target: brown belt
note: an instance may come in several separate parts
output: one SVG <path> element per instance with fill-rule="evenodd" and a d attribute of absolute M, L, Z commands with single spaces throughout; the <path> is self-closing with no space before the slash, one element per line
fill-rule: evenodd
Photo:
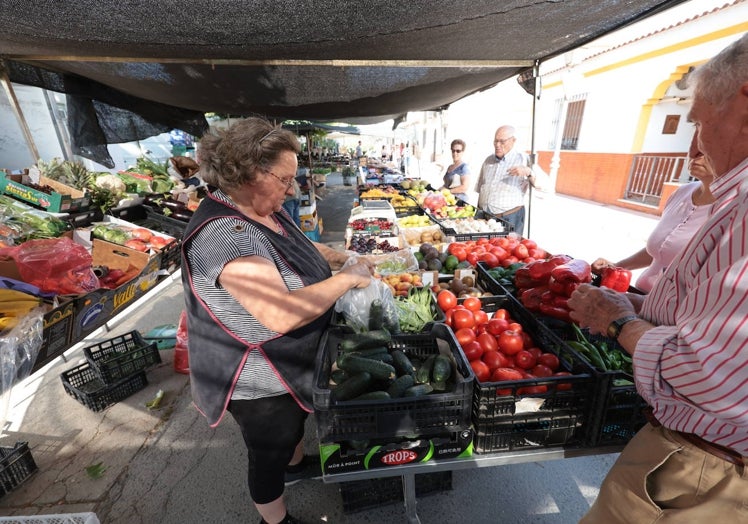
<path fill-rule="evenodd" d="M 729 448 L 709 442 L 694 434 L 671 430 L 686 441 L 705 452 L 725 461 L 737 466 L 744 466 L 748 464 L 748 460 L 737 452 Z M 643 411 L 645 417 L 653 427 L 658 427 L 662 424 L 654 417 L 652 408 L 647 406 Z"/>
<path fill-rule="evenodd" d="M 495 216 L 500 218 L 514 213 L 518 211 L 524 207 L 522 206 L 518 206 L 516 207 L 511 209 L 503 212 L 502 213 L 494 214 Z"/>

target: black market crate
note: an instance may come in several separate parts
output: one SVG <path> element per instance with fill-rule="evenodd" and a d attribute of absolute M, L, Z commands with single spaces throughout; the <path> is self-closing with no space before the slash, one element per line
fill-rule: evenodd
<path fill-rule="evenodd" d="M 476 212 L 473 218 L 486 220 L 493 219 L 503 225 L 503 231 L 478 232 L 470 233 L 457 233 L 455 229 L 444 224 L 444 218 L 436 218 L 432 213 L 426 212 L 433 222 L 438 224 L 444 235 L 449 237 L 453 237 L 455 242 L 463 242 L 485 238 L 494 238 L 507 236 L 513 230 L 513 226 L 508 222 L 496 216 L 482 210 L 476 208 Z"/>
<path fill-rule="evenodd" d="M 434 392 L 424 396 L 381 400 L 364 400 L 334 401 L 329 386 L 331 367 L 338 355 L 337 346 L 347 334 L 336 328 L 328 329 L 321 342 L 318 354 L 313 393 L 317 433 L 320 441 L 334 441 L 402 437 L 427 436 L 469 428 L 474 374 L 458 344 L 451 329 L 444 324 L 434 324 L 428 333 L 394 335 L 389 345 L 390 350 L 400 349 L 411 359 L 424 359 L 430 355 L 443 354 L 449 356 L 453 366 L 450 391 Z"/>
<path fill-rule="evenodd" d="M 597 377 L 597 384 L 592 416 L 586 437 L 587 444 L 591 446 L 620 445 L 626 444 L 647 422 L 643 412 L 647 404 L 637 392 L 632 374 L 622 370 L 614 370 L 602 371 L 589 362 Z M 587 329 L 581 330 L 589 342 L 598 345 L 604 342 L 610 349 L 626 352 L 615 339 L 599 335 L 591 335 Z M 576 335 L 571 325 L 557 321 L 551 329 L 560 338 L 567 341 L 576 341 Z M 585 355 L 580 356 L 588 361 Z"/>
<path fill-rule="evenodd" d="M 570 372 L 570 376 L 556 376 L 496 382 L 475 382 L 474 388 L 472 420 L 476 435 L 474 440 L 476 453 L 482 453 L 583 444 L 595 405 L 593 397 L 596 391 L 596 376 L 589 364 L 564 342 L 541 324 L 513 297 L 505 295 L 483 307 L 488 314 L 505 308 L 513 320 L 520 323 L 541 351 L 554 353 L 560 360 L 559 371 Z"/>
<path fill-rule="evenodd" d="M 145 371 L 141 370 L 112 384 L 106 385 L 94 371 L 88 363 L 84 363 L 61 373 L 62 384 L 66 392 L 80 403 L 95 412 L 102 411 L 111 405 L 124 399 L 147 386 L 148 382 Z"/>
<path fill-rule="evenodd" d="M 175 240 L 160 250 L 160 269 L 165 270 L 170 274 L 180 267 L 181 263 L 181 240 Z"/>
<path fill-rule="evenodd" d="M 15 489 L 34 473 L 38 468 L 33 458 L 27 442 L 17 442 L 14 447 L 0 447 L 0 498 Z"/>
<path fill-rule="evenodd" d="M 84 355 L 94 371 L 107 384 L 112 384 L 137 372 L 162 362 L 157 346 L 155 342 L 149 343 L 142 337 L 138 331 L 133 331 L 120 336 L 112 338 L 95 345 L 83 348 Z"/>
<path fill-rule="evenodd" d="M 413 203 L 413 205 L 401 205 L 397 206 L 393 204 L 393 206 L 395 213 L 398 218 L 414 215 L 423 215 L 424 211 L 422 207 L 418 205 L 416 199 L 406 193 L 407 194 L 401 193 L 404 197 Z"/>
<path fill-rule="evenodd" d="M 146 218 L 133 222 L 138 225 L 152 230 L 164 233 L 181 241 L 187 225 L 186 221 L 176 219 L 165 215 L 156 211 L 152 206 L 143 206 L 146 214 Z"/>
<path fill-rule="evenodd" d="M 476 280 L 481 288 L 496 295 L 511 295 L 516 297 L 516 289 L 513 285 L 509 286 L 501 283 L 490 273 L 490 268 L 484 263 L 486 262 L 479 261 L 475 267 L 476 273 Z"/>
<path fill-rule="evenodd" d="M 344 482 L 340 483 L 340 491 L 344 513 L 352 513 L 398 502 L 402 503 L 404 494 L 403 480 L 401 476 L 390 477 Z M 415 492 L 416 498 L 452 490 L 452 471 L 437 472 L 418 474 L 414 475 Z"/>

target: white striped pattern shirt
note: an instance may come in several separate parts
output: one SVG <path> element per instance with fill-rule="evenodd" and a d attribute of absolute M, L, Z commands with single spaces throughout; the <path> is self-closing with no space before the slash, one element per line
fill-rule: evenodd
<path fill-rule="evenodd" d="M 656 283 L 643 305 L 640 316 L 658 326 L 642 336 L 637 345 L 634 356 L 635 376 L 639 393 L 653 407 L 656 418 L 669 429 L 695 434 L 711 442 L 728 447 L 744 455 L 748 455 L 748 158 L 738 166 L 712 183 L 711 188 L 716 198 L 710 217 Z"/>

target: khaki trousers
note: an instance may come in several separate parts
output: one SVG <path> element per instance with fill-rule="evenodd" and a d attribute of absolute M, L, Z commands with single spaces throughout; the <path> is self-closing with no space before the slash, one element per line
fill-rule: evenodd
<path fill-rule="evenodd" d="M 678 434 L 663 427 L 654 428 L 648 423 L 634 437 L 624 449 L 604 480 L 598 497 L 588 513 L 581 519 L 580 524 L 649 524 L 691 524 L 748 523 L 748 467 L 734 465 L 705 452 L 682 439 Z"/>

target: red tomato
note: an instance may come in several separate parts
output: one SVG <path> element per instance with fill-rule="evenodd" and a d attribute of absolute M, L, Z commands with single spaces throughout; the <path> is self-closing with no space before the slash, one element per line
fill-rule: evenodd
<path fill-rule="evenodd" d="M 149 242 L 153 235 L 151 231 L 145 228 L 135 228 L 131 230 L 131 234 L 133 238 L 144 241 L 145 242 Z"/>
<path fill-rule="evenodd" d="M 467 256 L 467 250 L 463 247 L 459 246 L 461 247 L 457 247 L 450 253 L 453 255 L 461 262 L 466 260 Z"/>
<path fill-rule="evenodd" d="M 553 375 L 553 371 L 545 365 L 541 364 L 537 364 L 532 368 L 531 372 L 535 377 L 542 378 L 549 377 Z"/>
<path fill-rule="evenodd" d="M 520 368 L 527 370 L 533 368 L 537 364 L 537 360 L 530 351 L 522 350 L 517 352 L 515 356 L 515 365 Z"/>
<path fill-rule="evenodd" d="M 571 390 L 572 389 L 572 385 L 570 383 L 560 382 L 556 384 L 556 389 L 559 391 Z M 563 376 L 571 376 L 571 373 L 565 371 L 561 371 L 553 374 L 554 377 Z"/>
<path fill-rule="evenodd" d="M 482 304 L 479 298 L 470 296 L 464 299 L 462 305 L 469 310 L 475 312 L 481 310 Z"/>
<path fill-rule="evenodd" d="M 505 268 L 506 268 L 520 261 L 519 260 L 516 256 L 512 256 L 505 257 L 500 263 L 500 265 Z"/>
<path fill-rule="evenodd" d="M 520 371 L 516 369 L 512 368 L 503 367 L 499 367 L 494 370 L 491 374 L 491 381 L 495 381 L 498 382 L 503 381 L 507 381 L 522 380 L 524 377 Z"/>
<path fill-rule="evenodd" d="M 458 330 L 465 328 L 473 328 L 475 325 L 475 318 L 473 312 L 469 310 L 465 309 L 456 309 L 453 313 L 452 318 L 453 329 Z"/>
<path fill-rule="evenodd" d="M 447 252 L 450 254 L 454 254 L 454 250 L 460 248 L 464 249 L 464 245 L 460 243 L 456 242 L 453 242 L 449 244 L 447 248 Z"/>
<path fill-rule="evenodd" d="M 500 319 L 507 320 L 508 323 L 509 321 L 509 314 L 507 310 L 502 308 L 494 312 L 493 316 L 491 317 L 494 319 Z"/>
<path fill-rule="evenodd" d="M 476 321 L 476 323 L 474 328 L 472 329 L 476 332 L 476 337 L 481 334 L 486 332 L 486 324 L 481 324 Z"/>
<path fill-rule="evenodd" d="M 484 237 L 482 237 L 478 239 L 477 238 L 476 243 L 478 245 L 484 245 L 489 244 L 489 239 Z"/>
<path fill-rule="evenodd" d="M 461 345 L 463 351 L 466 357 L 469 361 L 480 359 L 483 353 L 483 350 L 481 346 L 477 341 L 473 340 L 473 341 L 465 345 Z"/>
<path fill-rule="evenodd" d="M 453 308 L 457 305 L 457 298 L 455 294 L 451 291 L 447 290 L 443 290 L 438 293 L 437 298 L 437 303 L 440 308 L 445 312 Z"/>
<path fill-rule="evenodd" d="M 468 344 L 472 342 L 476 341 L 476 337 L 475 333 L 472 329 L 468 328 L 463 328 L 455 330 L 455 337 L 460 345 L 464 348 Z"/>
<path fill-rule="evenodd" d="M 529 256 L 529 252 L 527 247 L 521 243 L 520 244 L 516 246 L 512 252 L 512 255 L 516 257 L 520 260 L 524 259 Z"/>
<path fill-rule="evenodd" d="M 149 248 L 147 244 L 143 241 L 138 239 L 130 239 L 125 242 L 125 246 L 132 249 L 142 252 L 147 252 Z"/>
<path fill-rule="evenodd" d="M 504 358 L 500 352 L 496 351 L 491 351 L 485 352 L 485 350 L 481 357 L 481 360 L 486 363 L 491 371 L 495 369 L 503 366 Z"/>
<path fill-rule="evenodd" d="M 471 252 L 466 255 L 466 261 L 472 266 L 477 266 L 477 263 L 479 259 L 479 254 L 474 252 Z"/>
<path fill-rule="evenodd" d="M 499 261 L 500 261 L 509 256 L 509 253 L 504 249 L 499 246 L 494 246 L 490 249 L 490 253 L 491 253 L 496 256 Z"/>
<path fill-rule="evenodd" d="M 485 252 L 479 256 L 479 260 L 485 263 L 489 268 L 493 268 L 498 267 L 500 263 L 498 258 L 493 254 L 489 252 Z"/>
<path fill-rule="evenodd" d="M 508 327 L 508 329 L 514 331 L 518 333 L 522 333 L 523 329 L 522 325 L 516 322 L 510 321 Z"/>
<path fill-rule="evenodd" d="M 490 369 L 486 363 L 479 359 L 470 362 L 471 367 L 475 375 L 479 382 L 485 382 L 491 377 L 491 373 Z"/>
<path fill-rule="evenodd" d="M 545 250 L 537 248 L 533 248 L 535 249 L 529 249 L 528 248 L 529 256 L 534 258 L 537 259 L 544 259 L 548 257 L 548 253 Z"/>
<path fill-rule="evenodd" d="M 547 385 L 536 385 L 534 386 L 528 386 L 517 389 L 517 394 L 523 395 L 538 394 L 547 393 Z"/>
<path fill-rule="evenodd" d="M 536 261 L 537 259 L 530 256 L 529 256 L 525 258 L 520 261 L 525 264 L 529 264 Z"/>
<path fill-rule="evenodd" d="M 480 325 L 484 327 L 484 329 L 489 320 L 488 315 L 484 310 L 480 309 L 480 310 L 474 312 L 474 314 L 476 325 Z"/>
<path fill-rule="evenodd" d="M 496 243 L 498 246 L 506 250 L 509 246 L 510 243 L 508 238 L 504 236 L 500 237 L 499 237 Z"/>
<path fill-rule="evenodd" d="M 534 342 L 529 334 L 525 331 L 521 331 L 521 334 L 523 338 L 523 346 L 525 349 L 529 349 L 533 347 L 535 345 Z"/>
<path fill-rule="evenodd" d="M 525 238 L 524 238 L 519 242 L 523 245 L 529 250 L 530 249 L 536 249 L 537 247 L 537 243 L 533 240 Z"/>
<path fill-rule="evenodd" d="M 551 353 L 543 353 L 538 359 L 538 363 L 546 366 L 555 372 L 559 367 L 560 363 L 559 359 L 555 354 Z"/>
<path fill-rule="evenodd" d="M 500 335 L 504 330 L 508 329 L 509 322 L 504 319 L 498 318 L 495 317 L 488 320 L 487 331 L 493 335 Z"/>
<path fill-rule="evenodd" d="M 540 359 L 539 358 L 543 353 L 541 349 L 536 347 L 532 347 L 528 348 L 524 348 L 528 351 L 534 355 L 536 359 Z"/>
<path fill-rule="evenodd" d="M 503 332 L 499 335 L 498 342 L 499 350 L 500 350 L 507 355 L 515 355 L 523 350 L 523 343 L 521 335 L 515 331 L 508 329 Z"/>
<path fill-rule="evenodd" d="M 498 351 L 498 344 L 495 336 L 491 334 L 486 332 L 478 336 L 476 339 L 481 345 L 484 351 L 484 352 L 491 351 L 495 352 Z"/>

